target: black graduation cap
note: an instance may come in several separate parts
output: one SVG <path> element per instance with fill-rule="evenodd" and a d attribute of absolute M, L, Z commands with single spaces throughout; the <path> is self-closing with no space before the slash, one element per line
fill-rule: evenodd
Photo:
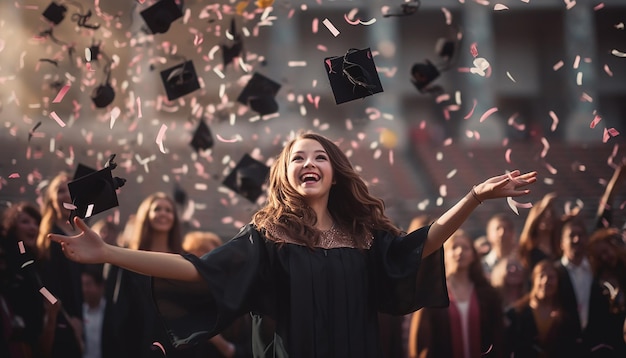
<path fill-rule="evenodd" d="M 230 32 L 233 36 L 233 42 L 230 46 L 223 44 L 220 46 L 222 51 L 223 65 L 225 67 L 233 61 L 235 57 L 239 56 L 243 51 L 243 41 L 241 35 L 237 32 L 235 19 L 233 18 L 230 25 Z"/>
<path fill-rule="evenodd" d="M 165 88 L 168 100 L 174 100 L 190 93 L 200 88 L 200 86 L 193 62 L 190 60 L 167 69 L 160 72 L 161 78 Z"/>
<path fill-rule="evenodd" d="M 433 81 L 439 77 L 440 73 L 436 66 L 431 63 L 430 61 L 426 60 L 425 63 L 418 63 L 414 64 L 411 70 L 411 81 L 414 85 L 420 92 L 424 92 L 428 90 L 429 86 Z"/>
<path fill-rule="evenodd" d="M 114 154 L 109 160 L 106 167 L 98 171 L 81 164 L 79 164 L 75 173 L 73 180 L 68 183 L 68 186 L 73 205 L 76 207 L 70 214 L 70 223 L 75 215 L 84 219 L 84 218 L 95 215 L 119 205 L 116 193 L 116 189 L 121 188 L 127 180 L 112 176 L 112 171 L 117 165 L 113 162 Z"/>
<path fill-rule="evenodd" d="M 383 90 L 370 49 L 349 49 L 345 55 L 341 56 L 325 58 L 324 60 L 331 87 L 335 98 L 336 104 L 339 104 L 372 95 L 376 93 L 383 92 Z"/>
<path fill-rule="evenodd" d="M 255 203 L 263 191 L 263 185 L 265 182 L 269 173 L 269 167 L 263 163 L 253 158 L 248 154 L 246 153 L 240 160 L 235 167 L 224 180 L 222 184 L 252 202 Z"/>
<path fill-rule="evenodd" d="M 200 120 L 200 121 L 194 133 L 190 144 L 197 152 L 201 150 L 205 150 L 211 148 L 214 144 L 214 142 L 211 131 L 209 127 L 204 120 Z"/>
<path fill-rule="evenodd" d="M 274 113 L 278 111 L 278 104 L 275 100 L 275 96 L 281 88 L 280 84 L 260 74 L 255 72 L 238 97 L 237 101 L 242 104 L 249 106 L 254 111 L 262 115 L 266 115 Z"/>
<path fill-rule="evenodd" d="M 54 24 L 57 25 L 62 22 L 64 18 L 67 11 L 67 7 L 63 5 L 60 5 L 54 2 L 52 2 L 44 11 L 42 14 L 45 18 Z"/>
<path fill-rule="evenodd" d="M 111 104 L 115 97 L 115 92 L 112 86 L 108 83 L 104 83 L 93 89 L 91 97 L 92 101 L 97 108 L 104 108 Z"/>
<path fill-rule="evenodd" d="M 181 8 L 175 2 L 175 0 L 161 0 L 141 12 L 140 13 L 149 29 L 154 34 L 165 33 L 169 30 L 171 23 L 183 16 Z"/>

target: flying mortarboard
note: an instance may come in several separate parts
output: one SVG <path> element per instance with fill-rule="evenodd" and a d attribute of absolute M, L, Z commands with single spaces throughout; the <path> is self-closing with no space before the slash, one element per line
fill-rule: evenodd
<path fill-rule="evenodd" d="M 425 63 L 417 63 L 412 66 L 411 73 L 411 81 L 417 89 L 421 92 L 427 92 L 431 83 L 440 76 L 440 72 L 436 66 L 431 63 L 430 61 L 426 60 Z"/>
<path fill-rule="evenodd" d="M 115 92 L 110 83 L 104 83 L 93 89 L 91 96 L 92 101 L 97 108 L 104 108 L 111 104 L 115 97 Z"/>
<path fill-rule="evenodd" d="M 339 104 L 354 100 L 375 94 L 383 91 L 383 90 L 370 49 L 349 49 L 344 56 L 330 57 L 324 59 L 325 65 L 330 83 L 336 103 Z"/>
<path fill-rule="evenodd" d="M 240 160 L 232 171 L 227 175 L 222 184 L 252 202 L 254 204 L 263 192 L 263 186 L 269 173 L 269 167 L 263 163 L 253 158 L 248 154 L 246 153 Z"/>
<path fill-rule="evenodd" d="M 274 113 L 278 111 L 278 104 L 275 100 L 275 96 L 281 88 L 280 84 L 258 73 L 254 73 L 252 77 L 241 92 L 237 99 L 239 103 L 249 106 L 254 111 L 262 115 L 266 115 Z"/>
<path fill-rule="evenodd" d="M 75 215 L 82 218 L 90 217 L 119 205 L 116 193 L 116 189 L 121 188 L 127 180 L 112 176 L 112 171 L 117 165 L 113 162 L 114 154 L 109 160 L 106 167 L 98 171 L 81 164 L 79 164 L 75 173 L 73 180 L 68 183 L 69 192 L 75 209 L 70 213 L 70 223 Z"/>
<path fill-rule="evenodd" d="M 190 145 L 198 152 L 201 150 L 205 150 L 211 148 L 214 144 L 214 142 L 211 131 L 209 127 L 204 120 L 200 120 L 198 125 L 194 132 Z"/>
<path fill-rule="evenodd" d="M 159 72 L 166 91 L 167 98 L 171 101 L 188 94 L 200 88 L 200 86 L 193 62 L 190 60 L 187 61 Z"/>
<path fill-rule="evenodd" d="M 42 14 L 45 18 L 54 24 L 57 25 L 62 22 L 64 18 L 67 11 L 67 7 L 63 5 L 60 5 L 52 1 L 49 6 L 46 8 Z"/>
<path fill-rule="evenodd" d="M 174 0 L 162 0 L 140 12 L 140 13 L 149 29 L 153 34 L 166 33 L 169 29 L 172 22 L 183 16 L 180 6 L 176 4 Z"/>

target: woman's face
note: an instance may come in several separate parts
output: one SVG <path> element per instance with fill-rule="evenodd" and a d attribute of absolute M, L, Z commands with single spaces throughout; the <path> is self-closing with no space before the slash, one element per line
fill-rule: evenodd
<path fill-rule="evenodd" d="M 39 225 L 37 220 L 30 215 L 24 212 L 21 212 L 17 215 L 15 225 L 16 238 L 17 242 L 22 241 L 27 248 L 32 249 L 36 248 L 36 242 L 38 234 L 39 229 Z"/>
<path fill-rule="evenodd" d="M 553 268 L 546 267 L 542 267 L 535 275 L 533 282 L 533 288 L 532 290 L 536 298 L 541 300 L 544 299 L 554 297 L 556 294 L 558 284 L 558 280 L 556 272 Z"/>
<path fill-rule="evenodd" d="M 154 200 L 150 206 L 148 214 L 148 219 L 151 229 L 158 232 L 169 232 L 172 228 L 174 223 L 175 215 L 175 209 L 172 205 L 169 200 L 161 198 Z"/>
<path fill-rule="evenodd" d="M 323 199 L 327 200 L 333 181 L 333 171 L 329 156 L 320 143 L 312 139 L 299 139 L 293 144 L 288 160 L 287 171 L 288 181 L 291 186 L 308 201 Z"/>
<path fill-rule="evenodd" d="M 452 238 L 447 241 L 444 251 L 446 260 L 445 259 L 446 268 L 451 270 L 468 269 L 475 258 L 472 248 L 472 244 L 469 237 L 463 235 L 459 235 Z"/>

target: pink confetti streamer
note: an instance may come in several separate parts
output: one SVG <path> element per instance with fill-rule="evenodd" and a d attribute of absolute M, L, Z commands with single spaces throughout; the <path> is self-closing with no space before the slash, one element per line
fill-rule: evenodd
<path fill-rule="evenodd" d="M 553 66 L 553 70 L 556 71 L 560 69 L 562 66 L 563 68 L 564 62 L 562 60 L 558 62 Z"/>
<path fill-rule="evenodd" d="M 335 38 L 336 37 L 341 33 L 339 31 L 332 23 L 327 17 L 326 20 L 325 18 L 322 22 Z"/>
<path fill-rule="evenodd" d="M 66 125 L 63 120 L 62 120 L 54 111 L 50 113 L 49 116 L 56 121 L 59 126 L 63 127 L 67 126 Z"/>
<path fill-rule="evenodd" d="M 165 154 L 166 154 L 166 151 L 163 144 L 163 139 L 165 135 L 165 133 L 168 127 L 164 124 L 163 123 L 160 129 L 156 138 L 156 144 L 160 145 L 159 146 L 160 151 Z"/>
<path fill-rule="evenodd" d="M 74 204 L 70 203 L 65 203 L 64 201 L 63 206 L 64 208 L 68 210 L 76 210 L 77 208 Z"/>
<path fill-rule="evenodd" d="M 596 126 L 602 119 L 602 117 L 598 115 L 596 115 L 590 124 L 590 128 L 592 129 L 596 127 Z"/>
<path fill-rule="evenodd" d="M 16 178 L 20 178 L 20 174 L 18 173 L 13 173 L 9 175 L 8 178 L 11 179 Z"/>
<path fill-rule="evenodd" d="M 619 135 L 619 133 L 615 128 L 611 128 L 607 129 L 605 127 L 604 132 L 603 139 L 603 143 L 606 143 L 611 137 L 615 137 Z"/>
<path fill-rule="evenodd" d="M 138 97 L 136 99 L 137 110 L 138 114 L 138 118 L 142 118 L 142 112 L 141 99 L 142 98 Z"/>
<path fill-rule="evenodd" d="M 26 253 L 26 252 L 25 248 L 24 243 L 23 241 L 19 241 L 18 244 L 18 246 L 20 254 L 22 254 Z"/>
<path fill-rule="evenodd" d="M 465 116 L 464 115 L 464 119 L 468 119 L 472 116 L 477 105 L 477 101 L 475 98 L 473 101 L 473 105 L 469 113 Z"/>
<path fill-rule="evenodd" d="M 358 25 L 360 23 L 360 19 L 351 20 L 348 16 L 348 14 L 344 14 L 344 18 L 347 23 L 351 25 Z"/>
<path fill-rule="evenodd" d="M 505 159 L 508 164 L 511 164 L 511 155 L 512 149 L 510 148 L 508 148 L 505 153 Z"/>
<path fill-rule="evenodd" d="M 475 42 L 470 45 L 470 52 L 473 57 L 476 58 L 478 55 L 477 43 Z"/>
<path fill-rule="evenodd" d="M 152 343 L 153 345 L 159 347 L 157 348 L 161 348 L 160 349 L 165 356 L 166 354 L 166 352 L 163 346 L 160 342 L 156 341 Z"/>
<path fill-rule="evenodd" d="M 393 165 L 394 163 L 394 152 L 391 148 L 389 151 L 389 161 L 390 165 Z"/>
<path fill-rule="evenodd" d="M 608 65 L 609 64 L 605 64 L 603 67 L 603 68 L 605 72 L 606 73 L 611 77 L 613 77 L 613 73 Z"/>
<path fill-rule="evenodd" d="M 553 167 L 553 166 L 548 163 L 544 163 L 544 165 L 549 172 L 553 175 L 556 175 L 558 173 L 557 169 Z"/>
<path fill-rule="evenodd" d="M 494 5 L 494 11 L 501 11 L 510 9 L 506 6 L 507 5 L 499 4 L 499 3 Z"/>
<path fill-rule="evenodd" d="M 597 11 L 604 8 L 605 6 L 605 4 L 604 3 L 600 3 L 597 5 L 593 7 L 594 11 Z"/>
<path fill-rule="evenodd" d="M 44 287 L 42 287 L 39 291 L 51 304 L 55 304 L 57 301 L 56 297 L 50 293 L 48 289 Z"/>
<path fill-rule="evenodd" d="M 66 94 L 69 90 L 71 86 L 70 84 L 65 84 L 54 99 L 52 103 L 60 103 Z"/>
<path fill-rule="evenodd" d="M 550 111 L 549 114 L 552 119 L 551 131 L 554 132 L 556 129 L 559 123 L 559 119 L 554 111 Z"/>
<path fill-rule="evenodd" d="M 494 113 L 498 111 L 498 109 L 497 107 L 493 107 L 485 112 L 480 118 L 479 122 L 482 123 L 487 118 Z"/>

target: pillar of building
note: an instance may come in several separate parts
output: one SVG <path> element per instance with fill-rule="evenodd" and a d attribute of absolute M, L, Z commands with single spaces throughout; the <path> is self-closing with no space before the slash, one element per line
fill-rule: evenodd
<path fill-rule="evenodd" d="M 565 12 L 564 18 L 565 68 L 568 72 L 565 92 L 568 97 L 568 111 L 562 125 L 561 132 L 563 139 L 569 141 L 582 142 L 597 141 L 598 137 L 589 134 L 589 125 L 593 118 L 593 112 L 597 104 L 596 91 L 597 76 L 596 71 L 598 64 L 594 63 L 596 50 L 595 30 L 593 9 L 591 4 L 579 3 Z"/>

